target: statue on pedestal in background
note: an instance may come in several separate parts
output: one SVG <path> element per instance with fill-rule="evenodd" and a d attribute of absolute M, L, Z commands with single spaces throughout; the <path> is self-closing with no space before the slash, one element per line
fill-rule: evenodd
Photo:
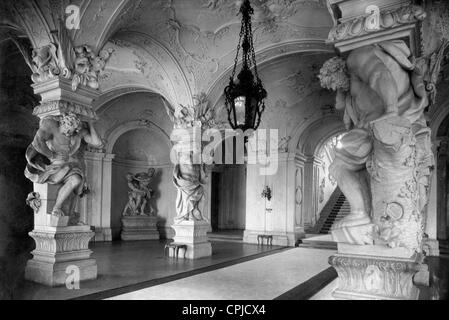
<path fill-rule="evenodd" d="M 123 216 L 151 216 L 155 213 L 151 206 L 147 206 L 153 194 L 153 190 L 149 186 L 154 176 L 155 172 L 155 168 L 150 168 L 148 172 L 144 172 L 133 175 L 134 174 L 128 173 L 126 176 L 130 190 L 128 193 L 128 197 L 129 199 L 123 211 Z M 147 209 L 147 208 L 149 208 L 149 213 Z"/>
<path fill-rule="evenodd" d="M 199 205 L 204 196 L 204 190 L 203 185 L 206 184 L 207 176 L 204 164 L 196 165 L 191 163 L 191 156 L 181 158 L 180 164 L 176 164 L 174 170 L 174 183 L 178 190 L 176 202 L 176 207 L 177 215 L 174 222 L 179 222 L 184 220 L 191 221 L 201 221 L 206 220 L 203 216 L 199 207 Z"/>
<path fill-rule="evenodd" d="M 335 241 L 353 244 L 379 244 L 391 247 L 402 247 L 414 252 L 420 250 L 423 233 L 422 220 L 428 199 L 429 175 L 434 162 L 431 150 L 430 132 L 424 117 L 424 110 L 429 104 L 428 95 L 424 81 L 427 70 L 424 60 L 415 60 L 406 44 L 402 41 L 386 41 L 352 50 L 346 61 L 338 57 L 332 58 L 324 64 L 319 76 L 323 87 L 337 91 L 336 109 L 344 110 L 344 122 L 349 132 L 341 139 L 342 148 L 336 150 L 336 157 L 330 168 L 331 173 L 351 205 L 351 213 L 333 226 L 333 236 Z"/>
<path fill-rule="evenodd" d="M 43 184 L 61 185 L 51 214 L 57 217 L 72 216 L 76 201 L 76 196 L 82 197 L 88 190 L 85 178 L 85 169 L 83 157 L 83 153 L 86 143 L 99 149 L 102 145 L 102 141 L 95 130 L 92 122 L 83 122 L 75 113 L 68 113 L 60 116 L 48 116 L 40 121 L 39 129 L 36 134 L 33 141 L 26 152 L 27 165 L 25 171 L 25 176 L 34 183 Z M 83 222 L 79 221 L 71 223 L 82 224 Z"/>
<path fill-rule="evenodd" d="M 195 141 L 194 135 L 196 130 L 201 133 L 206 130 L 217 126 L 214 113 L 208 102 L 205 93 L 193 96 L 194 106 L 181 106 L 173 113 L 168 113 L 174 124 L 174 131 L 180 133 L 182 141 L 178 141 L 178 146 L 183 145 L 178 154 L 178 162 L 175 166 L 174 170 L 173 179 L 175 185 L 178 190 L 176 205 L 177 215 L 175 219 L 175 224 L 184 221 L 206 221 L 201 212 L 200 204 L 204 197 L 204 190 L 203 186 L 206 182 L 208 177 L 206 173 L 205 164 L 193 163 L 193 159 L 196 152 L 201 152 L 201 150 L 193 150 L 201 145 L 201 141 Z"/>

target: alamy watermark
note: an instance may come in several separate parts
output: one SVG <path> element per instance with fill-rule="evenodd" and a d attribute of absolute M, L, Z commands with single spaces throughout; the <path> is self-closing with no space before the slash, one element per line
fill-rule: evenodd
<path fill-rule="evenodd" d="M 260 165 L 260 175 L 275 175 L 277 171 L 279 158 L 278 149 L 278 129 L 258 129 L 257 131 L 249 130 L 245 131 L 228 129 L 224 130 L 212 129 L 208 129 L 203 131 L 199 128 L 190 128 L 188 129 L 175 129 L 172 133 L 170 138 L 174 143 L 170 156 L 171 162 L 175 164 L 204 164 L 208 165 L 217 164 L 239 164 Z M 225 145 L 224 155 L 222 148 L 223 142 Z"/>
<path fill-rule="evenodd" d="M 74 5 L 70 5 L 66 7 L 65 12 L 67 16 L 65 20 L 65 25 L 68 30 L 76 30 L 80 29 L 80 9 L 78 6 Z"/>
<path fill-rule="evenodd" d="M 65 272 L 67 276 L 66 279 L 65 284 L 67 289 L 70 290 L 79 290 L 80 288 L 80 270 L 78 266 L 74 265 L 70 265 L 66 268 Z"/>

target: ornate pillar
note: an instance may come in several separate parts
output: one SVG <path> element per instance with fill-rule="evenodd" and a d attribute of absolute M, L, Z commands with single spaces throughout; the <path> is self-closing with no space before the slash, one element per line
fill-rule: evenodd
<path fill-rule="evenodd" d="M 184 245 L 186 249 L 180 249 L 178 258 L 196 259 L 212 255 L 212 247 L 206 234 L 211 227 L 210 222 L 204 215 L 205 196 L 207 192 L 205 188 L 209 173 L 202 159 L 202 135 L 204 130 L 213 128 L 215 124 L 213 111 L 209 107 L 205 93 L 194 97 L 194 106 L 180 106 L 173 115 L 174 129 L 171 138 L 175 143 L 172 154 L 172 161 L 175 161 L 173 180 L 178 192 L 176 202 L 176 216 L 172 227 L 175 232 L 174 243 Z M 172 250 L 169 254 L 175 254 Z"/>
<path fill-rule="evenodd" d="M 305 196 L 304 194 L 306 189 L 308 189 L 308 186 L 305 186 L 305 169 L 306 157 L 303 155 L 298 153 L 295 157 L 295 167 L 296 171 L 295 178 L 295 197 L 294 195 L 295 203 L 295 233 L 303 235 L 298 238 L 304 237 L 305 233 L 304 226 L 306 207 Z"/>
<path fill-rule="evenodd" d="M 321 160 L 317 158 L 312 156 L 313 157 L 306 157 L 304 165 L 304 181 L 308 182 L 306 187 L 304 190 L 304 208 L 305 212 L 304 217 L 304 226 L 306 231 L 312 229 L 318 220 L 317 214 L 319 197 L 319 187 L 320 179 L 319 181 L 320 168 L 322 164 Z"/>
<path fill-rule="evenodd" d="M 78 198 L 73 192 L 64 203 L 61 216 L 55 214 L 54 207 L 61 190 L 65 184 L 69 182 L 69 176 L 86 176 L 83 171 L 82 142 L 77 133 L 66 139 L 71 142 L 68 148 L 68 154 L 63 154 L 65 147 L 53 138 L 60 134 L 58 121 L 62 121 L 62 115 L 71 114 L 85 121 L 95 120 L 96 116 L 91 107 L 92 100 L 98 96 L 96 91 L 86 87 L 79 87 L 76 92 L 72 91 L 71 81 L 63 78 L 56 78 L 32 86 L 35 93 L 41 95 L 42 99 L 40 105 L 35 108 L 33 114 L 41 118 L 40 133 L 52 130 L 52 139 L 46 140 L 51 154 L 47 160 L 40 160 L 44 155 L 35 152 L 34 148 L 38 148 L 39 140 L 42 136 L 36 135 L 35 140 L 28 149 L 27 156 L 29 163 L 27 170 L 27 177 L 34 180 L 34 191 L 29 197 L 27 202 L 35 211 L 34 230 L 29 234 L 36 241 L 36 248 L 32 253 L 34 258 L 28 261 L 25 271 L 25 279 L 51 286 L 63 285 L 75 269 L 79 281 L 94 279 L 97 277 L 97 265 L 95 260 L 90 257 L 92 252 L 88 246 L 90 240 L 94 235 L 86 221 L 80 220 L 80 213 L 73 212 Z M 81 161 L 78 169 L 72 169 L 71 161 Z M 56 128 L 43 127 L 45 123 L 51 121 L 55 124 Z M 37 170 L 32 165 L 42 167 L 42 171 Z M 49 183 L 52 179 L 59 180 L 58 183 Z"/>
<path fill-rule="evenodd" d="M 328 42 L 333 44 L 339 54 L 344 54 L 347 60 L 337 57 L 326 62 L 319 74 L 323 87 L 337 91 L 337 108 L 345 111 L 344 122 L 349 131 L 342 139 L 342 148 L 336 151 L 336 157 L 331 167 L 332 174 L 351 205 L 351 214 L 335 224 L 332 231 L 332 237 L 338 244 L 338 253 L 330 257 L 329 262 L 336 270 L 339 276 L 337 289 L 333 293 L 334 297 L 344 299 L 418 299 L 419 291 L 417 284 L 426 285 L 429 279 L 427 267 L 423 262 L 423 231 L 428 202 L 429 178 L 434 163 L 430 147 L 430 132 L 423 115 L 424 109 L 429 106 L 429 93 L 425 89 L 431 88 L 433 76 L 423 75 L 420 68 L 439 59 L 421 58 L 420 23 L 426 16 L 422 8 L 400 0 L 386 1 L 370 1 L 369 5 L 362 1 L 346 0 L 342 1 L 329 1 L 329 7 L 334 18 L 334 26 L 329 35 Z M 413 60 L 412 55 L 419 59 Z"/>

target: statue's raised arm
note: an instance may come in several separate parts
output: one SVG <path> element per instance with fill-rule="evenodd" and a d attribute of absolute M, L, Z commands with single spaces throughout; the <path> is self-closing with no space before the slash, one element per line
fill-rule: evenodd
<path fill-rule="evenodd" d="M 103 143 L 101 139 L 96 130 L 92 121 L 88 121 L 87 124 L 88 128 L 84 127 L 80 132 L 80 133 L 83 137 L 84 141 L 91 146 L 95 148 L 99 148 L 103 147 Z"/>

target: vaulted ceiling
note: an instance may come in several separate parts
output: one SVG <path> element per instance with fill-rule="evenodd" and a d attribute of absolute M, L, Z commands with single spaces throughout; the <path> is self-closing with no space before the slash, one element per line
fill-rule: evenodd
<path fill-rule="evenodd" d="M 0 15 L 2 30 L 6 27 L 26 36 L 30 39 L 34 47 L 40 47 L 52 41 L 52 31 L 57 29 L 59 19 L 67 19 L 66 9 L 70 4 L 80 7 L 80 29 L 69 31 L 76 45 L 90 45 L 96 51 L 100 50 L 109 40 L 118 39 L 133 41 L 138 45 L 144 41 L 156 43 L 167 51 L 182 70 L 192 92 L 211 92 L 215 86 L 222 87 L 222 83 L 218 83 L 220 78 L 228 79 L 227 73 L 234 61 L 240 26 L 240 16 L 237 16 L 242 0 L 78 0 L 16 0 L 1 2 L 2 9 Z M 253 26 L 256 51 L 262 60 L 268 60 L 278 56 L 296 52 L 330 50 L 324 43 L 332 24 L 332 20 L 327 8 L 325 0 L 253 0 L 252 5 L 255 10 Z"/>

